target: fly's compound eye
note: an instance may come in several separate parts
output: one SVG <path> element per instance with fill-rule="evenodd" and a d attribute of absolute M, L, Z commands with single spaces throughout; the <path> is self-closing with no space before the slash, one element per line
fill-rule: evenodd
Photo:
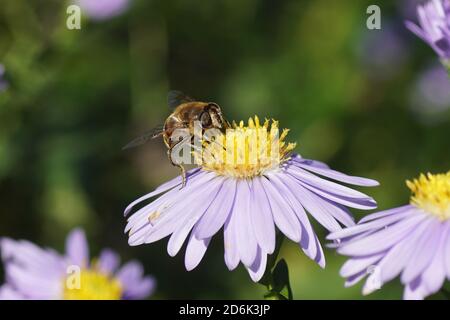
<path fill-rule="evenodd" d="M 211 126 L 212 122 L 212 120 L 210 114 L 207 112 L 202 112 L 200 116 L 200 121 L 203 128 L 207 128 Z"/>

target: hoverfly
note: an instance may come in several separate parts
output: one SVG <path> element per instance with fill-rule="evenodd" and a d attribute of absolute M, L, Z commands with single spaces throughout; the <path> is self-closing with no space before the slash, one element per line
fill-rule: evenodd
<path fill-rule="evenodd" d="M 182 92 L 173 90 L 168 92 L 168 105 L 173 111 L 166 119 L 163 126 L 155 128 L 149 131 L 125 145 L 122 149 L 127 149 L 141 145 L 147 142 L 151 139 L 162 136 L 164 142 L 168 149 L 167 152 L 168 158 L 171 164 L 180 168 L 183 181 L 182 188 L 186 183 L 186 173 L 184 167 L 180 164 L 174 162 L 172 158 L 172 152 L 174 148 L 183 143 L 193 143 L 194 133 L 194 122 L 198 121 L 201 126 L 202 131 L 215 128 L 223 132 L 230 127 L 229 123 L 223 116 L 222 111 L 219 105 L 213 102 L 204 102 L 196 100 L 183 94 Z M 180 141 L 173 141 L 172 134 L 179 129 L 189 129 L 190 136 Z"/>

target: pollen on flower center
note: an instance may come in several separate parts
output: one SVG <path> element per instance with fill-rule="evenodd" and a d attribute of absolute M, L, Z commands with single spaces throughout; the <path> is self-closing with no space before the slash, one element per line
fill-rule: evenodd
<path fill-rule="evenodd" d="M 421 174 L 419 178 L 412 181 L 406 181 L 407 186 L 411 189 L 412 193 L 411 199 L 411 203 L 427 212 L 439 217 L 439 219 L 444 220 L 450 219 L 450 171 L 443 174 L 432 174 L 428 173 L 427 175 Z"/>
<path fill-rule="evenodd" d="M 264 172 L 278 168 L 283 161 L 287 160 L 288 155 L 295 147 L 296 143 L 286 143 L 284 140 L 287 135 L 289 130 L 285 129 L 279 134 L 278 122 L 274 120 L 270 121 L 266 119 L 262 125 L 256 115 L 255 117 L 248 120 L 248 125 L 244 126 L 243 120 L 238 124 L 233 122 L 231 128 L 227 129 L 225 133 L 220 133 L 212 139 L 203 141 L 203 145 L 202 152 L 194 151 L 194 156 L 197 162 L 203 169 L 215 172 L 220 175 L 237 178 L 250 178 L 264 174 Z"/>
<path fill-rule="evenodd" d="M 82 269 L 79 274 L 75 273 L 69 275 L 64 281 L 64 291 L 63 295 L 65 300 L 119 300 L 122 295 L 122 284 L 116 279 L 107 274 L 106 274 L 94 269 Z"/>

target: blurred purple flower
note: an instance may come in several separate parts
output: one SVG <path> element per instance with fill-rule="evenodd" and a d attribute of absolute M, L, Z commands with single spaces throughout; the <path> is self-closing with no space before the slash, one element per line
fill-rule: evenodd
<path fill-rule="evenodd" d="M 431 0 L 424 4 L 417 6 L 417 14 L 419 22 L 419 26 L 411 21 L 406 21 L 406 26 L 419 37 L 430 45 L 435 51 L 444 61 L 448 61 L 450 58 L 450 0 Z"/>
<path fill-rule="evenodd" d="M 407 185 L 412 191 L 411 204 L 396 208 L 372 214 L 365 217 L 355 226 L 332 233 L 327 238 L 335 241 L 338 253 L 351 257 L 343 266 L 340 271 L 341 276 L 346 278 L 345 286 L 351 286 L 368 276 L 363 289 L 363 294 L 368 294 L 380 288 L 384 283 L 388 282 L 401 274 L 401 281 L 404 286 L 404 299 L 422 299 L 440 290 L 446 278 L 450 280 L 450 170 L 447 174 L 423 175 L 413 181 L 407 181 Z"/>
<path fill-rule="evenodd" d="M 385 78 L 391 77 L 394 74 L 403 66 L 409 57 L 409 49 L 401 30 L 399 27 L 392 23 L 385 23 L 383 28 L 380 30 L 367 32 L 363 34 L 363 37 L 360 43 L 359 54 L 362 63 L 370 70 L 370 74 Z"/>
<path fill-rule="evenodd" d="M 89 262 L 89 251 L 84 232 L 79 229 L 74 229 L 68 236 L 66 242 L 66 255 L 61 255 L 51 249 L 43 249 L 25 240 L 14 240 L 7 238 L 1 238 L 0 246 L 5 272 L 6 283 L 0 287 L 0 299 L 4 300 L 17 299 L 35 299 L 39 300 L 56 299 L 96 300 L 111 299 L 142 299 L 147 297 L 154 291 L 155 281 L 152 277 L 143 275 L 143 269 L 141 264 L 135 261 L 130 261 L 119 269 L 120 259 L 116 252 L 105 248 L 98 259 Z M 72 280 L 76 281 L 74 277 L 74 267 L 80 270 L 78 287 L 71 287 Z"/>
<path fill-rule="evenodd" d="M 189 236 L 185 257 L 185 266 L 188 271 L 194 269 L 201 261 L 213 236 L 223 227 L 224 231 L 224 253 L 225 263 L 229 270 L 233 270 L 242 262 L 255 282 L 260 280 L 266 269 L 267 255 L 273 253 L 276 245 L 276 227 L 289 239 L 299 244 L 307 256 L 318 263 L 321 267 L 325 267 L 325 259 L 321 246 L 305 211 L 309 212 L 320 224 L 330 231 L 341 230 L 341 225 L 350 226 L 355 222 L 346 207 L 362 209 L 374 209 L 377 203 L 370 197 L 362 193 L 320 177 L 321 176 L 342 182 L 362 186 L 378 186 L 376 181 L 364 178 L 349 176 L 333 170 L 323 163 L 317 161 L 304 159 L 295 154 L 289 155 L 295 144 L 285 144 L 283 140 L 288 132 L 284 131 L 280 138 L 281 151 L 279 161 L 266 166 L 260 158 L 255 164 L 244 163 L 239 165 L 204 160 L 202 167 L 189 171 L 186 185 L 180 189 L 182 178 L 178 177 L 160 186 L 155 190 L 131 203 L 125 210 L 125 215 L 129 215 L 135 206 L 148 199 L 158 197 L 129 216 L 125 231 L 129 233 L 129 244 L 134 246 L 154 242 L 171 235 L 167 249 L 170 256 L 175 256 Z M 242 131 L 236 131 L 236 135 L 245 134 L 251 128 L 266 129 L 268 141 L 274 129 L 278 129 L 275 120 L 270 128 L 267 120 L 261 127 L 256 116 L 254 121 L 250 118 L 248 127 L 239 126 Z M 265 145 L 259 140 L 250 145 L 238 142 L 235 146 L 238 157 L 248 158 L 249 149 L 256 147 L 256 153 L 261 154 L 258 146 Z M 220 142 L 216 150 L 207 149 L 204 154 L 212 154 L 212 159 L 218 159 L 227 141 L 215 140 Z M 263 134 L 257 138 L 265 138 Z"/>
<path fill-rule="evenodd" d="M 414 88 L 411 92 L 411 106 L 414 111 L 422 115 L 438 115 L 442 112 L 450 108 L 450 80 L 445 69 L 440 64 L 436 64 L 425 70 L 419 77 Z"/>
<path fill-rule="evenodd" d="M 77 3 L 80 7 L 88 16 L 94 20 L 105 20 L 119 15 L 125 12 L 128 8 L 131 0 L 77 0 Z"/>

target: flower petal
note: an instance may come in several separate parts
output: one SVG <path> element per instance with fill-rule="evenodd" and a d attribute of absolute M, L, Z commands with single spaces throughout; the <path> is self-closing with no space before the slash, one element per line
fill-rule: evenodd
<path fill-rule="evenodd" d="M 216 184 L 215 186 L 211 186 L 208 191 L 201 195 L 201 198 L 194 201 L 191 207 L 185 211 L 190 211 L 184 215 L 187 218 L 180 217 L 181 222 L 175 230 L 169 240 L 167 249 L 170 256 L 175 256 L 181 248 L 186 238 L 193 227 L 201 217 L 206 211 L 210 205 L 214 202 L 216 197 L 222 186 L 222 184 Z"/>
<path fill-rule="evenodd" d="M 253 188 L 251 204 L 253 206 L 250 211 L 251 213 L 251 219 L 255 235 L 259 245 L 264 251 L 270 254 L 274 252 L 276 242 L 275 235 L 275 229 L 274 222 L 269 201 L 263 188 L 261 180 L 263 178 L 255 178 L 253 182 Z"/>
<path fill-rule="evenodd" d="M 115 272 L 115 271 L 118 267 L 120 263 L 120 256 L 114 251 L 110 249 L 103 249 L 101 253 L 99 258 L 98 265 L 99 268 L 102 272 L 110 274 Z"/>
<path fill-rule="evenodd" d="M 153 191 L 141 197 L 134 201 L 129 205 L 127 207 L 124 212 L 125 216 L 129 214 L 135 205 L 152 197 L 158 195 L 176 187 L 177 186 L 181 185 L 182 181 L 182 176 L 177 176 L 177 177 L 163 184 L 158 187 Z M 191 170 L 186 173 L 186 184 L 189 178 L 190 181 L 191 180 L 200 173 L 200 168 L 196 168 Z"/>
<path fill-rule="evenodd" d="M 298 220 L 294 212 L 291 207 L 286 201 L 280 193 L 282 191 L 277 189 L 274 184 L 275 184 L 278 178 L 274 175 L 269 175 L 268 178 L 274 181 L 271 181 L 264 178 L 260 180 L 264 189 L 270 204 L 271 210 L 274 218 L 274 222 L 280 230 L 282 232 L 290 239 L 295 242 L 299 242 L 301 238 L 301 228 Z"/>
<path fill-rule="evenodd" d="M 378 181 L 370 179 L 354 176 L 350 176 L 340 172 L 331 169 L 318 167 L 307 163 L 304 161 L 294 160 L 295 165 L 307 170 L 338 181 L 354 185 L 363 186 L 377 186 L 379 185 Z"/>
<path fill-rule="evenodd" d="M 66 243 L 66 254 L 70 259 L 72 263 L 77 265 L 81 267 L 87 267 L 89 263 L 89 250 L 88 245 L 84 231 L 81 229 L 75 229 L 67 236 Z"/>
<path fill-rule="evenodd" d="M 262 278 L 264 274 L 266 269 L 267 259 L 267 254 L 262 251 L 260 247 L 258 247 L 258 250 L 256 258 L 254 262 L 251 266 L 247 267 L 247 270 L 251 278 L 254 282 L 258 282 Z"/>
<path fill-rule="evenodd" d="M 238 180 L 236 197 L 233 209 L 233 214 L 236 218 L 235 235 L 238 247 L 238 250 L 241 261 L 247 266 L 251 266 L 256 258 L 257 250 L 257 242 L 254 234 L 250 216 L 250 198 L 251 192 L 250 187 L 247 181 Z"/>
<path fill-rule="evenodd" d="M 440 236 L 440 222 L 436 218 L 435 221 L 432 221 L 425 231 L 415 247 L 414 252 L 410 258 L 408 263 L 405 268 L 402 274 L 401 279 L 403 285 L 412 281 L 421 274 L 423 270 L 429 266 L 432 261 L 436 251 L 434 250 L 430 250 L 430 248 L 436 248 L 439 246 Z"/>
<path fill-rule="evenodd" d="M 220 230 L 224 224 L 227 218 L 230 213 L 235 199 L 236 189 L 236 184 L 235 180 L 231 179 L 224 179 L 222 188 L 214 201 L 210 206 L 205 213 L 200 219 L 198 223 L 198 227 L 196 229 L 196 237 L 199 239 L 203 239 L 210 238 Z"/>
<path fill-rule="evenodd" d="M 186 250 L 185 257 L 185 266 L 187 271 L 190 271 L 197 267 L 206 252 L 208 246 L 211 238 L 201 239 L 197 239 L 195 230 L 191 233 Z"/>
<path fill-rule="evenodd" d="M 342 244 L 342 245 L 338 250 L 339 253 L 345 255 L 369 255 L 378 253 L 391 247 L 400 241 L 412 230 L 416 228 L 419 223 L 427 218 L 424 216 L 412 216 L 412 217 L 393 225 L 387 229 L 384 229 L 357 240 Z"/>

